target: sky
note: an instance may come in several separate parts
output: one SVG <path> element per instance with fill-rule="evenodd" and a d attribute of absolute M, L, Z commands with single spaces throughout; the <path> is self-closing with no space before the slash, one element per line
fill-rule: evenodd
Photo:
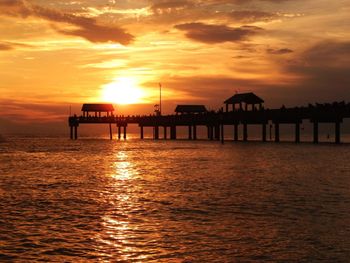
<path fill-rule="evenodd" d="M 158 100 L 159 82 L 163 91 L 163 113 L 172 113 L 176 104 L 204 104 L 210 109 L 219 109 L 223 101 L 237 92 L 254 92 L 265 100 L 266 107 L 295 106 L 318 102 L 350 101 L 350 0 L 136 0 L 0 0 L 0 132 L 9 132 L 26 127 L 31 130 L 50 123 L 66 123 L 70 107 L 74 113 L 79 113 L 82 103 L 93 102 L 131 103 L 131 105 L 116 105 L 118 114 L 150 114 Z"/>

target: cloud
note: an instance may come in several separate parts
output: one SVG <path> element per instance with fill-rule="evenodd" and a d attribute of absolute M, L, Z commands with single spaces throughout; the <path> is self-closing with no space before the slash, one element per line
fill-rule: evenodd
<path fill-rule="evenodd" d="M 307 100 L 310 102 L 320 101 L 326 102 L 333 101 L 350 100 L 349 90 L 350 82 L 350 56 L 350 42 L 323 41 L 313 45 L 297 56 L 284 67 L 285 74 L 298 76 L 297 80 L 290 83 L 282 89 L 286 92 L 285 96 L 295 97 L 295 100 L 300 99 Z"/>
<path fill-rule="evenodd" d="M 3 112 L 0 118 L 0 134 L 34 134 L 57 135 L 66 134 L 67 130 L 67 117 L 69 113 L 69 109 L 66 103 L 41 103 L 27 102 L 22 100 L 8 99 L 0 99 L 0 105 L 6 105 L 7 110 Z M 72 109 L 77 112 L 79 112 L 81 105 L 72 104 Z"/>
<path fill-rule="evenodd" d="M 316 66 L 339 67 L 343 67 L 345 66 L 350 67 L 350 42 L 323 41 L 316 44 L 310 48 L 306 50 L 303 54 L 303 58 L 307 65 L 312 66 Z"/>
<path fill-rule="evenodd" d="M 13 45 L 11 45 L 7 43 L 0 43 L 0 51 L 14 50 L 12 49 L 14 49 Z"/>
<path fill-rule="evenodd" d="M 173 96 L 168 102 L 178 103 L 189 102 L 194 103 L 203 103 L 217 107 L 221 106 L 223 101 L 234 94 L 236 91 L 245 92 L 256 92 L 257 94 L 264 95 L 264 90 L 267 86 L 266 82 L 259 79 L 251 79 L 235 77 L 231 77 L 223 75 L 212 75 L 208 76 L 202 75 L 194 75 L 192 76 L 168 76 L 166 80 L 162 83 L 166 89 L 170 90 L 182 95 L 175 98 Z M 156 83 L 151 82 L 144 84 L 150 87 L 154 87 Z"/>
<path fill-rule="evenodd" d="M 291 53 L 294 51 L 288 48 L 274 49 L 268 48 L 270 49 L 265 50 L 267 51 L 267 53 L 275 55 L 281 55 Z"/>
<path fill-rule="evenodd" d="M 278 17 L 276 14 L 268 12 L 251 10 L 244 10 L 242 11 L 233 11 L 228 14 L 228 15 L 236 21 L 241 22 L 248 23 L 260 21 L 270 21 Z"/>
<path fill-rule="evenodd" d="M 13 50 L 19 47 L 33 47 L 30 45 L 21 43 L 7 42 L 0 42 L 0 51 L 6 51 Z"/>
<path fill-rule="evenodd" d="M 280 3 L 291 1 L 296 1 L 294 0 L 206 0 L 201 2 L 207 2 L 221 4 L 238 4 L 242 5 L 243 4 L 247 4 L 256 1 L 256 2 L 260 1 L 263 2 Z"/>
<path fill-rule="evenodd" d="M 294 58 L 286 63 L 284 57 L 278 57 L 278 64 L 282 74 L 290 77 L 279 81 L 272 78 L 267 79 L 261 76 L 241 77 L 238 75 L 233 76 L 221 75 L 216 75 L 170 76 L 164 83 L 164 87 L 184 94 L 183 98 L 189 101 L 199 103 L 203 103 L 219 107 L 223 100 L 235 93 L 235 91 L 244 92 L 254 92 L 265 99 L 267 103 L 267 107 L 279 107 L 283 104 L 292 107 L 317 102 L 350 101 L 349 87 L 350 85 L 350 58 L 348 55 L 350 51 L 350 42 L 341 42 L 328 41 L 315 44 L 301 53 L 292 54 Z M 175 103 L 183 102 L 179 100 Z"/>
<path fill-rule="evenodd" d="M 162 11 L 172 9 L 181 9 L 189 7 L 192 7 L 194 4 L 191 2 L 184 0 L 172 0 L 168 1 L 165 1 L 153 4 L 151 7 L 152 10 L 157 13 L 160 12 L 162 13 Z"/>
<path fill-rule="evenodd" d="M 164 1 L 151 1 L 151 5 L 146 7 L 148 11 L 149 9 L 149 14 L 141 19 L 145 22 L 159 25 L 164 24 L 177 24 L 181 21 L 189 21 L 198 20 L 206 16 L 204 15 L 211 12 L 202 8 L 193 1 L 185 0 L 166 0 Z"/>
<path fill-rule="evenodd" d="M 0 101 L 1 105 L 6 105 L 7 111 L 2 114 L 3 118 L 11 119 L 13 117 L 17 117 L 12 120 L 23 122 L 23 121 L 32 120 L 40 121 L 41 120 L 47 120 L 47 121 L 51 120 L 55 121 L 56 120 L 65 119 L 68 114 L 68 109 L 67 105 L 62 103 L 60 104 L 54 103 L 50 104 L 46 103 L 42 103 L 26 102 L 18 100 L 8 99 L 1 99 Z"/>
<path fill-rule="evenodd" d="M 250 36 L 254 35 L 258 33 L 263 29 L 258 27 L 252 26 L 244 26 L 236 28 L 225 26 L 227 25 L 216 25 L 200 23 L 187 23 L 183 24 L 179 24 L 174 27 L 178 29 L 186 32 L 185 34 L 187 38 L 197 41 L 209 44 L 228 42 L 238 42 L 246 39 Z"/>
<path fill-rule="evenodd" d="M 226 21 L 228 20 L 243 24 L 252 23 L 261 21 L 266 22 L 282 17 L 279 13 L 260 10 L 255 4 L 251 11 L 252 6 L 245 6 L 243 3 L 234 1 L 198 1 L 181 0 L 177 1 L 173 0 L 161 0 L 155 1 L 153 0 L 148 8 L 151 11 L 149 16 L 146 17 L 147 20 L 156 23 L 168 24 L 177 23 L 177 24 L 195 21 L 203 21 L 201 22 L 209 21 L 213 24 L 213 21 Z M 237 2 L 241 6 L 234 6 Z M 266 6 L 262 7 L 266 9 Z"/>
<path fill-rule="evenodd" d="M 32 4 L 24 0 L 0 0 L 0 14 L 11 16 L 26 18 L 29 17 L 36 17 L 52 22 L 61 24 L 65 23 L 77 27 L 74 29 L 63 29 L 61 25 L 55 24 L 54 29 L 63 34 L 81 37 L 91 42 L 98 43 L 102 43 L 111 42 L 120 43 L 125 45 L 130 43 L 134 37 L 123 29 L 115 26 L 109 26 L 98 24 L 97 20 L 93 18 L 84 17 L 62 12 Z"/>

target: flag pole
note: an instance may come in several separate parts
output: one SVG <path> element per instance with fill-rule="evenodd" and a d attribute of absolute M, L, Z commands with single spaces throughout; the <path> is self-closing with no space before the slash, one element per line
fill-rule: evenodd
<path fill-rule="evenodd" d="M 160 82 L 159 85 L 159 94 L 160 98 L 159 96 L 160 103 L 159 101 L 159 112 L 161 116 L 162 112 L 162 86 Z"/>

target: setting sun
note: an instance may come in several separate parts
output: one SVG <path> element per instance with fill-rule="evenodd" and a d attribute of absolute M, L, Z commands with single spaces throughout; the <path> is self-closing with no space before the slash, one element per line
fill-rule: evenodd
<path fill-rule="evenodd" d="M 139 87 L 137 82 L 135 78 L 129 77 L 121 77 L 117 78 L 112 82 L 102 86 L 102 100 L 106 102 L 117 104 L 133 104 L 141 102 L 144 95 L 144 93 L 140 87 Z"/>

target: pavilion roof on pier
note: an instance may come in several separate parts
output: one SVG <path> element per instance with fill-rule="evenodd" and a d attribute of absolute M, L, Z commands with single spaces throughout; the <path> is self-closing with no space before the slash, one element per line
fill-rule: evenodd
<path fill-rule="evenodd" d="M 264 100 L 259 97 L 253 93 L 251 92 L 249 93 L 238 93 L 231 97 L 225 101 L 223 102 L 226 104 L 238 104 L 244 102 L 242 103 L 251 104 L 257 104 L 264 103 Z"/>
<path fill-rule="evenodd" d="M 114 108 L 112 104 L 83 104 L 82 108 L 81 110 L 85 112 L 113 112 L 114 110 Z"/>

